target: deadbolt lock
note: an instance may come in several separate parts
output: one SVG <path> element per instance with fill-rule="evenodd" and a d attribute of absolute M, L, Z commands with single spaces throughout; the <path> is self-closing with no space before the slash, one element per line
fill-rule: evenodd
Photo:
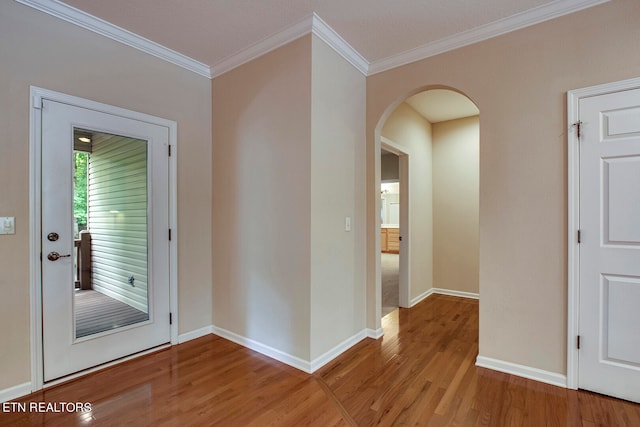
<path fill-rule="evenodd" d="M 53 242 L 58 240 L 59 238 L 59 234 L 54 232 L 52 232 L 48 234 L 47 237 L 48 240 Z"/>

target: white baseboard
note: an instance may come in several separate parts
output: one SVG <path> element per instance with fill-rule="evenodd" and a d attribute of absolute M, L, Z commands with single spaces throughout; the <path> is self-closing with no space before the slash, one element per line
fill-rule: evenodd
<path fill-rule="evenodd" d="M 485 357 L 479 355 L 476 360 L 476 366 L 490 369 L 518 376 L 537 381 L 565 388 L 567 387 L 567 380 L 566 375 L 564 375 L 527 366 L 496 359 Z"/>
<path fill-rule="evenodd" d="M 475 293 L 453 290 L 441 288 L 432 288 L 415 297 L 410 300 L 410 307 L 414 306 L 421 302 L 428 297 L 433 294 L 439 294 L 474 299 L 479 299 L 479 294 Z"/>
<path fill-rule="evenodd" d="M 22 384 L 1 390 L 0 391 L 0 403 L 9 401 L 30 394 L 32 391 L 32 386 L 31 382 L 27 382 Z"/>
<path fill-rule="evenodd" d="M 216 326 L 212 326 L 212 333 L 267 356 L 307 373 L 311 373 L 311 363 L 307 361 L 274 348 L 256 341 L 227 330 Z"/>
<path fill-rule="evenodd" d="M 454 296 L 473 299 L 479 299 L 479 294 L 475 293 L 460 291 L 441 288 L 432 288 L 432 293 L 440 294 L 445 295 Z"/>
<path fill-rule="evenodd" d="M 370 338 L 376 339 L 376 340 L 380 338 L 384 335 L 384 331 L 383 328 L 379 328 L 376 330 L 367 328 L 365 331 L 366 332 L 366 336 Z"/>
<path fill-rule="evenodd" d="M 210 325 L 205 327 L 179 335 L 178 338 L 178 344 L 182 343 L 208 335 L 213 333 L 213 327 L 214 326 Z"/>
<path fill-rule="evenodd" d="M 310 367 L 311 369 L 310 373 L 314 372 L 331 361 L 344 352 L 362 340 L 367 337 L 367 330 L 362 330 L 356 334 L 349 338 L 348 338 L 327 352 L 311 361 Z"/>
<path fill-rule="evenodd" d="M 212 333 L 226 339 L 293 367 L 307 373 L 312 373 L 331 361 L 344 352 L 368 336 L 368 330 L 363 330 L 348 338 L 320 356 L 311 361 L 305 360 L 264 344 L 219 327 L 212 326 Z"/>
<path fill-rule="evenodd" d="M 430 289 L 415 297 L 410 300 L 410 308 L 416 305 L 421 302 L 428 297 L 433 293 L 433 288 Z"/>

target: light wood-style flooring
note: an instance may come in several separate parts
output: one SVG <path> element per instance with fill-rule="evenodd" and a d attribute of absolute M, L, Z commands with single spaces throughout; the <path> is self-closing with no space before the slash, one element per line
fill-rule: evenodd
<path fill-rule="evenodd" d="M 174 426 L 218 425 L 223 426 L 365 426 L 384 425 L 475 426 L 640 426 L 640 405 L 582 391 L 569 390 L 476 367 L 478 327 L 478 301 L 440 295 L 433 295 L 411 309 L 399 309 L 384 318 L 385 336 L 379 340 L 366 339 L 314 374 L 309 375 L 213 335 L 195 340 L 97 372 L 76 380 L 23 398 L 20 402 L 91 402 L 92 412 L 76 414 L 0 413 L 0 425 L 23 426 L 37 425 Z"/>

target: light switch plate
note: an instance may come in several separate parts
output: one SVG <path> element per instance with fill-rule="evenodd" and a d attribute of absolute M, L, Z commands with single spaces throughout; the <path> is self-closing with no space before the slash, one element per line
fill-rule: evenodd
<path fill-rule="evenodd" d="M 350 230 L 351 232 L 351 217 L 345 217 L 345 231 L 349 232 Z"/>
<path fill-rule="evenodd" d="M 0 217 L 0 235 L 16 234 L 15 233 L 15 217 Z"/>

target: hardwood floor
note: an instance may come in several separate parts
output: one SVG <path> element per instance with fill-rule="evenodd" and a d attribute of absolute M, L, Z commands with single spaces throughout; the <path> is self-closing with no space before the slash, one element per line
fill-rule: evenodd
<path fill-rule="evenodd" d="M 478 313 L 477 301 L 439 295 L 433 295 L 412 309 L 396 311 L 384 319 L 385 336 L 379 340 L 366 339 L 314 374 L 308 375 L 216 336 L 208 336 L 121 364 L 56 387 L 23 398 L 18 402 L 91 402 L 91 411 L 84 413 L 0 413 L 0 425 L 22 426 L 41 425 L 176 426 L 209 425 L 234 426 L 362 426 L 387 425 L 476 426 L 640 426 L 640 405 L 581 391 L 569 390 L 477 367 L 473 364 L 477 355 Z"/>

